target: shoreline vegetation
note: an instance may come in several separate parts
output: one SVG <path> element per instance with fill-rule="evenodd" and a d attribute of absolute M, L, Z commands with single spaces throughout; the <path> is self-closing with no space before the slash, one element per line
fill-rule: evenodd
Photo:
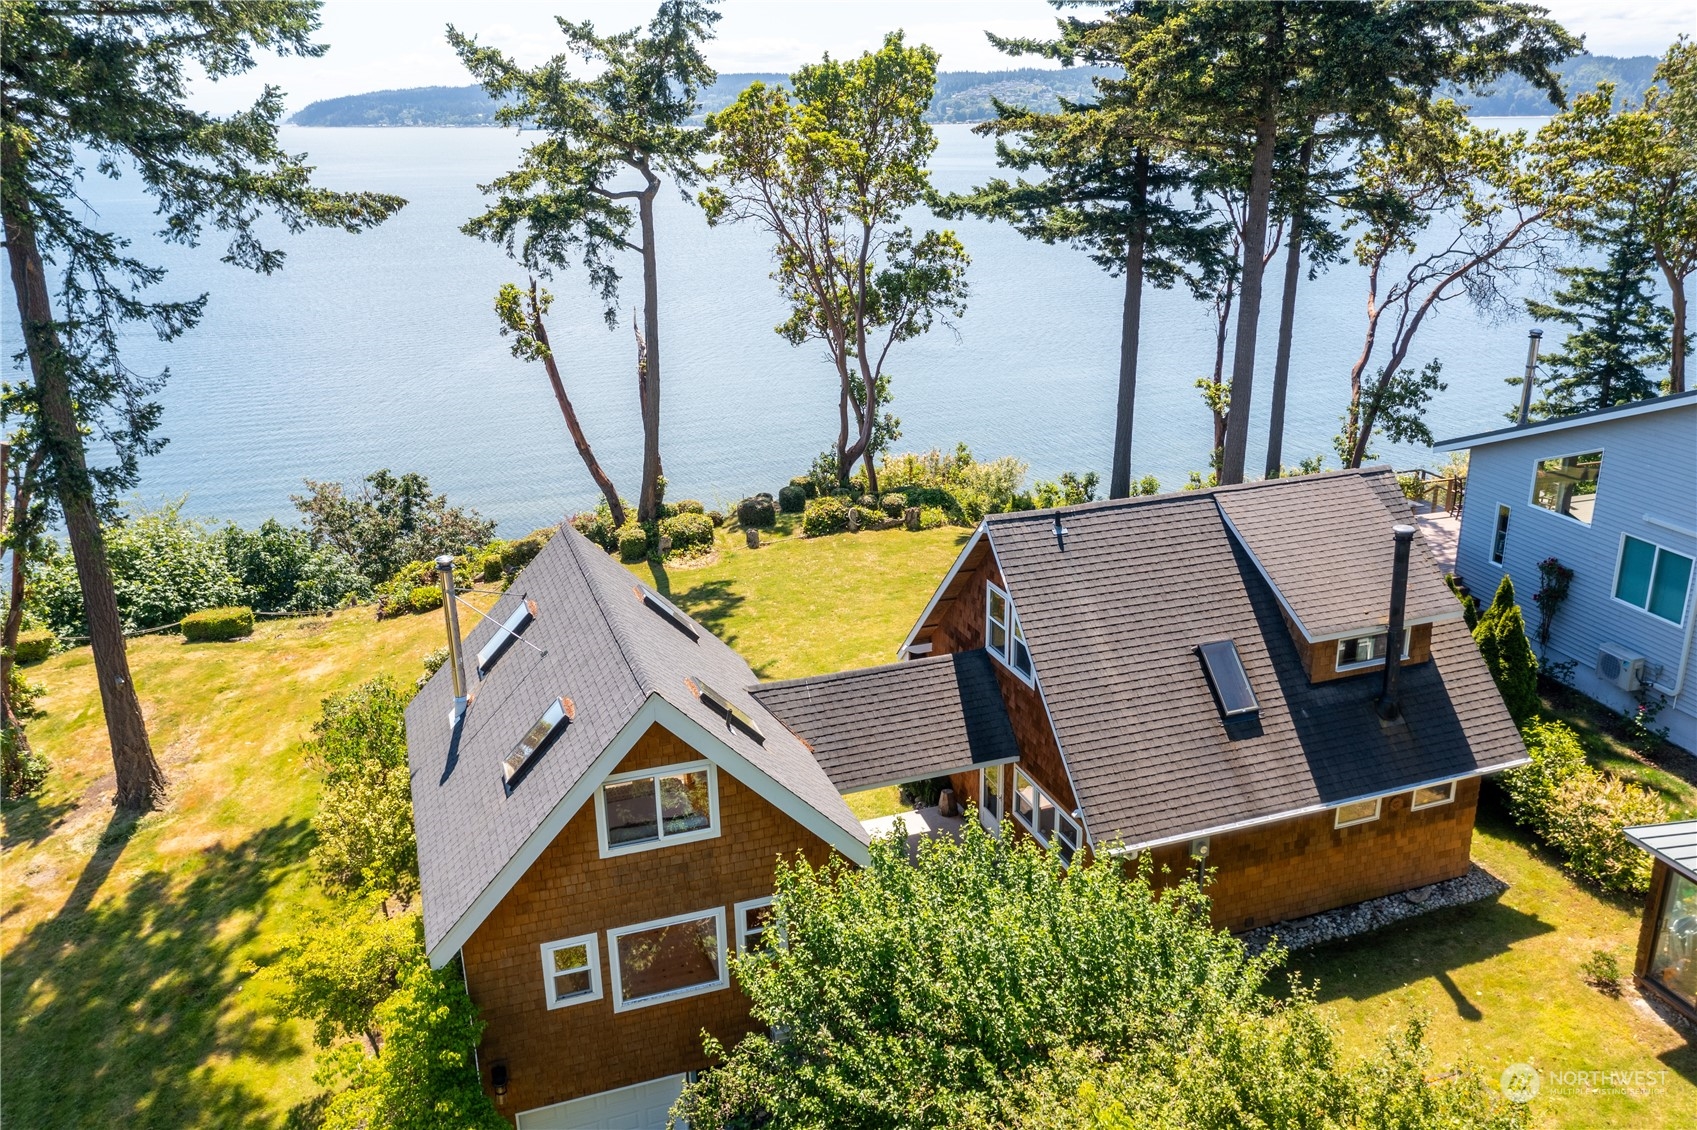
<path fill-rule="evenodd" d="M 438 86 L 373 91 L 314 101 L 288 117 L 288 125 L 317 127 L 493 127 L 498 106 L 479 84 L 460 87 Z M 1101 68 L 1075 67 L 1062 70 L 1027 68 L 992 71 L 939 71 L 936 90 L 925 120 L 935 124 L 974 124 L 995 118 L 993 100 L 1027 106 L 1039 112 L 1055 112 L 1062 97 L 1073 101 L 1093 95 L 1092 79 L 1111 72 Z M 1658 58 L 1579 55 L 1556 67 L 1567 93 L 1592 89 L 1601 81 L 1614 82 L 1622 99 L 1640 98 L 1650 82 Z M 1466 98 L 1472 115 L 1482 117 L 1546 117 L 1553 111 L 1546 95 L 1516 75 L 1500 81 L 1489 95 Z M 752 82 L 784 84 L 787 74 L 740 71 L 721 75 L 701 93 L 695 124 L 730 104 Z"/>

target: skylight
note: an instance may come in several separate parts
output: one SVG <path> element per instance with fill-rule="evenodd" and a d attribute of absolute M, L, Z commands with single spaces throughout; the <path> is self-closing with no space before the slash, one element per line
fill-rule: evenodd
<path fill-rule="evenodd" d="M 480 679 L 505 649 L 517 638 L 519 634 L 536 616 L 536 603 L 528 598 L 522 598 L 519 606 L 513 611 L 479 652 L 477 658 L 477 672 Z"/>
<path fill-rule="evenodd" d="M 503 780 L 510 784 L 561 725 L 572 717 L 575 712 L 569 700 L 563 697 L 550 704 L 502 763 Z"/>
<path fill-rule="evenodd" d="M 1196 650 L 1202 661 L 1207 678 L 1222 716 L 1228 720 L 1258 713 L 1259 704 L 1250 686 L 1240 657 L 1233 640 L 1222 640 L 1201 644 Z"/>
<path fill-rule="evenodd" d="M 753 720 L 743 711 L 722 694 L 712 689 L 699 678 L 695 678 L 692 683 L 700 699 L 729 723 L 742 730 L 759 742 L 764 743 L 764 735 Z"/>
<path fill-rule="evenodd" d="M 693 641 L 698 638 L 698 633 L 693 623 L 656 594 L 642 586 L 633 586 L 633 591 L 637 594 L 644 604 Z"/>

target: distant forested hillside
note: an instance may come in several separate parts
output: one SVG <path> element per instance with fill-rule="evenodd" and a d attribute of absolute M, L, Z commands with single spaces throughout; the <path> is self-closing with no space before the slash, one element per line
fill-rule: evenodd
<path fill-rule="evenodd" d="M 313 102 L 292 116 L 291 124 L 309 126 L 492 126 L 495 105 L 478 85 L 460 87 L 437 86 L 372 92 Z M 993 100 L 1052 111 L 1061 99 L 1077 100 L 1090 96 L 1092 78 L 1107 72 L 1091 68 L 1053 69 L 1023 68 L 1001 72 L 940 72 L 929 118 L 937 122 L 976 122 L 993 116 Z M 1651 55 L 1627 58 L 1583 55 L 1559 67 L 1567 90 L 1589 90 L 1599 81 L 1614 81 L 1620 96 L 1637 98 L 1649 84 L 1657 59 Z M 1548 115 L 1553 110 L 1545 95 L 1520 78 L 1502 81 L 1489 95 L 1460 95 L 1478 116 Z M 782 83 L 787 76 L 773 73 L 724 73 L 701 97 L 703 115 L 727 106 L 750 82 Z"/>

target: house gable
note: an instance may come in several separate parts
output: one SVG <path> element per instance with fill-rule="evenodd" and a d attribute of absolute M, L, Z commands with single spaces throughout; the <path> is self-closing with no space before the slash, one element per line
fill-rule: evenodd
<path fill-rule="evenodd" d="M 525 1110 L 706 1066 L 699 1034 L 705 1029 L 729 1044 L 751 1029 L 746 998 L 733 986 L 617 1010 L 611 930 L 681 915 L 721 911 L 727 918 L 727 951 L 738 944 L 732 916 L 738 903 L 771 895 L 777 862 L 799 856 L 819 867 L 833 854 L 832 846 L 722 764 L 716 780 L 719 835 L 632 854 L 603 857 L 593 796 L 566 820 L 465 941 L 461 950 L 467 986 L 487 1026 L 478 1057 L 486 1067 L 498 1061 L 507 1065 L 509 1084 L 505 1110 Z M 601 991 L 599 998 L 550 1009 L 540 954 L 548 942 L 593 937 Z M 661 722 L 650 722 L 601 777 L 694 762 L 705 752 Z"/>

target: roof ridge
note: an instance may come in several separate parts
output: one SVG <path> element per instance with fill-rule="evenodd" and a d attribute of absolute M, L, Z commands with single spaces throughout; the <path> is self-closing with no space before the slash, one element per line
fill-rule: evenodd
<path fill-rule="evenodd" d="M 849 668 L 843 670 L 781 680 L 760 681 L 747 688 L 751 693 L 776 688 L 787 688 L 802 684 L 823 682 L 828 680 L 843 679 L 898 669 L 911 669 L 953 660 L 959 656 L 982 650 L 982 648 L 973 648 L 958 652 L 949 652 L 870 666 Z"/>
<path fill-rule="evenodd" d="M 596 579 L 591 575 L 589 563 L 583 558 L 581 548 L 571 539 L 574 534 L 587 546 L 592 544 L 568 524 L 560 530 L 560 536 L 568 537 L 567 543 L 586 581 L 585 585 L 613 640 L 634 682 L 645 697 L 655 690 L 651 680 L 644 677 L 645 673 L 639 670 L 626 646 L 623 632 L 613 619 L 601 596 Z"/>
<path fill-rule="evenodd" d="M 1394 468 L 1387 464 L 1374 464 L 1366 467 L 1337 469 L 1296 476 L 1256 480 L 1234 484 L 1223 484 L 1195 489 L 1181 489 L 1158 494 L 1115 499 L 1107 499 L 1025 511 L 1010 511 L 985 516 L 985 522 L 1003 523 L 1061 514 L 1092 513 L 1125 508 L 1216 498 L 1221 495 L 1315 480 L 1394 474 Z"/>

